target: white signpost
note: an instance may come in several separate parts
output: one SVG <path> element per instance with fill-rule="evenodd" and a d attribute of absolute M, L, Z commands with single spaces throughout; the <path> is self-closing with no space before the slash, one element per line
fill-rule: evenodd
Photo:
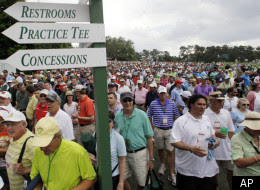
<path fill-rule="evenodd" d="M 106 58 L 106 48 L 76 48 L 74 49 L 54 49 L 32 50 L 19 50 L 4 61 L 21 70 L 32 70 L 53 69 L 71 68 L 90 67 L 107 67 Z"/>
<path fill-rule="evenodd" d="M 48 43 L 68 43 L 87 42 L 105 42 L 105 30 L 103 24 L 89 24 L 83 23 L 79 24 L 77 23 L 24 23 L 20 22 L 13 25 L 4 31 L 3 34 L 16 42 L 20 44 Z"/>
<path fill-rule="evenodd" d="M 89 10 L 89 6 L 85 4 L 65 4 L 43 3 L 35 3 L 21 2 L 17 2 L 10 7 L 5 10 L 4 12 L 11 16 L 19 21 L 32 22 L 90 22 Z"/>

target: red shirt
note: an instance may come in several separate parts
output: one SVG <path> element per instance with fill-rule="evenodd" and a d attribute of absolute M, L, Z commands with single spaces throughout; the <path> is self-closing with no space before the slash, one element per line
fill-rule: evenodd
<path fill-rule="evenodd" d="M 86 95 L 86 97 L 78 102 L 78 111 L 79 111 L 78 115 L 81 117 L 89 117 L 95 115 L 95 110 L 93 101 Z M 88 121 L 80 119 L 78 119 L 80 124 L 90 124 L 94 123 L 94 119 L 93 121 Z"/>
<path fill-rule="evenodd" d="M 44 105 L 46 106 L 42 106 L 42 103 L 38 103 L 35 110 L 35 118 L 37 122 L 42 118 L 45 117 L 48 112 L 47 108 L 47 104 Z"/>

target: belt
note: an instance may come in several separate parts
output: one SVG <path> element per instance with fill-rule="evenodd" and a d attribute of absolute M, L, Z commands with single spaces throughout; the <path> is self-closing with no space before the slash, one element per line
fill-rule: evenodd
<path fill-rule="evenodd" d="M 92 125 L 90 124 L 79 124 L 81 127 L 89 125 Z"/>
<path fill-rule="evenodd" d="M 162 127 L 156 127 L 159 129 L 164 130 L 168 130 L 173 128 L 171 127 L 164 128 Z"/>
<path fill-rule="evenodd" d="M 142 148 L 131 151 L 126 151 L 129 153 L 135 153 L 142 150 L 146 148 L 147 147 L 142 147 Z"/>

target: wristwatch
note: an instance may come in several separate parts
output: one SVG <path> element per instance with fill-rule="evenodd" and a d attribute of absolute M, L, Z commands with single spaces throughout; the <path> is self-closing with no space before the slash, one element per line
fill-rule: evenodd
<path fill-rule="evenodd" d="M 154 162 L 155 161 L 154 157 L 153 159 L 151 159 L 148 161 Z"/>

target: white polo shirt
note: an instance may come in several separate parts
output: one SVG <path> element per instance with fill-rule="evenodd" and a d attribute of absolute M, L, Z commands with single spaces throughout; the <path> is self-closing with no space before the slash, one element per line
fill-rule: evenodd
<path fill-rule="evenodd" d="M 231 115 L 230 115 L 229 111 L 225 110 L 226 109 L 221 109 L 219 114 L 217 114 L 210 109 L 210 108 L 211 107 L 207 108 L 204 114 L 209 118 L 211 123 L 214 128 L 217 122 L 220 123 L 220 127 L 227 127 L 229 132 L 234 132 L 235 130 L 234 125 L 232 121 Z M 218 139 L 220 142 L 220 146 L 219 146 L 215 149 L 215 153 L 214 156 L 216 160 L 231 160 L 231 157 L 230 140 L 227 135 L 227 138 L 225 139 L 218 138 Z"/>
<path fill-rule="evenodd" d="M 188 112 L 182 116 L 177 119 L 174 123 L 171 133 L 170 141 L 171 143 L 182 142 L 190 146 L 197 146 L 198 142 L 199 134 L 203 134 L 205 139 L 211 137 L 215 132 L 208 118 L 204 114 L 201 119 L 196 119 Z M 211 160 L 207 160 L 207 156 L 199 157 L 189 151 L 176 148 L 175 153 L 175 159 L 177 172 L 187 176 L 193 176 L 201 178 L 208 177 L 212 177 L 219 173 L 219 169 L 215 159 Z"/>
<path fill-rule="evenodd" d="M 234 96 L 235 97 L 229 98 L 226 94 L 225 98 L 226 98 L 224 102 L 223 108 L 229 111 L 233 111 L 232 110 L 237 108 L 237 104 L 238 98 Z"/>
<path fill-rule="evenodd" d="M 61 130 L 63 139 L 67 140 L 71 140 L 75 139 L 73 130 L 73 126 L 71 117 L 65 112 L 63 110 L 59 109 L 59 112 L 58 110 L 57 114 L 53 117 L 57 119 L 60 129 Z M 49 111 L 46 115 L 46 117 L 49 117 Z"/>

